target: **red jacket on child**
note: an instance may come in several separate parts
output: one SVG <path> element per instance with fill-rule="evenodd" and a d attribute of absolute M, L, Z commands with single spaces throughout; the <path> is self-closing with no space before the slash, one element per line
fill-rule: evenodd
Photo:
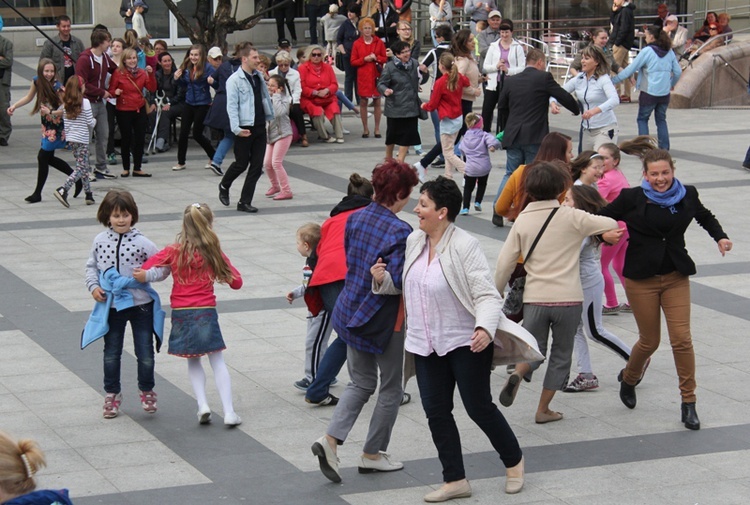
<path fill-rule="evenodd" d="M 455 91 L 450 91 L 447 87 L 449 74 L 443 74 L 435 83 L 429 102 L 424 107 L 426 111 L 438 110 L 438 116 L 440 120 L 447 118 L 454 119 L 462 116 L 462 108 L 461 104 L 463 89 L 470 86 L 470 80 L 465 76 L 460 73 Z"/>

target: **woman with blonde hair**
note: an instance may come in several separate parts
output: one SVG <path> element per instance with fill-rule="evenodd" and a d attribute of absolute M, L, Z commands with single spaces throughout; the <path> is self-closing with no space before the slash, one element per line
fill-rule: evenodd
<path fill-rule="evenodd" d="M 46 465 L 44 454 L 35 441 L 28 439 L 23 439 L 16 442 L 6 434 L 0 431 L 0 502 L 4 505 L 72 505 L 67 489 L 57 490 L 36 490 L 36 484 L 34 477 L 37 471 Z"/>
<path fill-rule="evenodd" d="M 383 66 L 387 61 L 387 52 L 384 44 L 381 39 L 374 35 L 375 29 L 375 22 L 370 18 L 364 18 L 359 21 L 358 28 L 361 35 L 353 44 L 351 55 L 351 64 L 357 68 L 357 86 L 360 102 L 360 116 L 363 127 L 363 138 L 369 138 L 368 116 L 367 109 L 369 100 L 373 101 L 375 128 L 374 132 L 375 138 L 380 138 L 380 123 L 382 113 L 380 95 L 377 89 L 377 81 L 380 76 Z"/>
<path fill-rule="evenodd" d="M 298 67 L 302 89 L 300 103 L 302 110 L 310 116 L 320 139 L 330 143 L 344 143 L 340 111 L 336 94 L 338 90 L 338 83 L 332 67 L 323 61 L 324 51 L 320 45 L 314 44 L 307 47 L 305 55 L 307 60 Z M 324 124 L 325 119 L 329 120 L 334 128 L 334 136 L 329 136 Z"/>

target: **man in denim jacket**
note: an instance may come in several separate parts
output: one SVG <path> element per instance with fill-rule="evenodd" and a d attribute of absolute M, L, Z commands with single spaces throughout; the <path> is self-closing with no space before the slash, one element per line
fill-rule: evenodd
<path fill-rule="evenodd" d="M 234 151 L 236 161 L 228 168 L 219 186 L 219 199 L 223 205 L 230 206 L 229 189 L 236 178 L 246 170 L 248 170 L 237 207 L 237 211 L 255 213 L 259 210 L 251 205 L 256 185 L 262 173 L 266 144 L 266 134 L 265 123 L 274 118 L 271 100 L 263 77 L 256 69 L 260 59 L 256 48 L 246 47 L 237 54 L 241 57 L 241 66 L 226 82 L 227 108 L 231 130 L 235 134 Z"/>

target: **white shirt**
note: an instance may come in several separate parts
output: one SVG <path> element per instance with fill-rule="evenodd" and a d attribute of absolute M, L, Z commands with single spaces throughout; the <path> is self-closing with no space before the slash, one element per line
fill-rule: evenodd
<path fill-rule="evenodd" d="M 405 343 L 405 350 L 421 356 L 429 356 L 433 351 L 440 357 L 459 347 L 470 345 L 476 322 L 475 317 L 465 309 L 453 292 L 446 279 L 440 263 L 440 255 L 436 254 L 432 262 L 428 263 L 430 247 L 426 245 L 422 252 L 409 269 L 404 281 L 410 295 L 405 298 L 406 310 L 409 315 Z"/>

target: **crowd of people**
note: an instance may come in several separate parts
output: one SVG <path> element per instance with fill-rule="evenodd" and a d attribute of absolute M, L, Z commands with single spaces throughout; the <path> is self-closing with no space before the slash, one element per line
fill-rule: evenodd
<path fill-rule="evenodd" d="M 310 446 L 326 479 L 341 482 L 338 453 L 371 396 L 378 395 L 358 462 L 359 473 L 399 471 L 405 466 L 387 452 L 400 406 L 411 401 L 404 384 L 414 375 L 443 473 L 443 485 L 423 497 L 428 503 L 472 496 L 462 457 L 460 435 L 452 413 L 456 387 L 469 416 L 486 435 L 505 468 L 505 493 L 520 493 L 525 483 L 523 452 L 512 428 L 492 399 L 489 376 L 494 366 L 507 365 L 510 375 L 499 393 L 499 403 L 510 408 L 525 381 L 542 365 L 547 365 L 534 420 L 539 425 L 564 419 L 551 405 L 557 391 L 580 392 L 597 388 L 586 339 L 603 345 L 627 362 L 618 375 L 621 402 L 630 410 L 636 406 L 636 390 L 660 342 L 660 315 L 663 310 L 679 379 L 682 424 L 697 431 L 695 359 L 691 341 L 689 276 L 697 271 L 685 247 L 685 231 L 694 218 L 707 231 L 724 256 L 733 244 L 713 214 L 701 202 L 696 189 L 677 180 L 665 122 L 670 90 L 681 75 L 668 30 L 656 24 L 646 27 L 645 47 L 629 65 L 622 57 L 632 45 L 633 4 L 615 0 L 611 35 L 601 30 L 581 52 L 577 76 L 560 86 L 546 69 L 546 56 L 538 48 L 525 50 L 513 38 L 514 22 L 503 18 L 492 2 L 468 2 L 473 27 L 451 32 L 449 2 L 435 0 L 430 6 L 434 47 L 423 60 L 407 19 L 408 3 L 400 2 L 373 17 L 362 17 L 359 4 L 350 5 L 335 37 L 326 29 L 323 36 L 342 54 L 345 85 L 342 93 L 327 50 L 313 41 L 294 62 L 289 44 L 281 44 L 272 61 L 246 41 L 225 58 L 219 49 L 192 45 L 178 67 L 164 42 L 149 43 L 130 32 L 114 41 L 106 29 L 94 29 L 89 50 L 69 33 L 69 19 L 58 20 L 59 36 L 80 52 L 43 56 L 27 96 L 7 108 L 7 115 L 34 100 L 44 128 L 36 188 L 26 201 L 40 202 L 49 164 L 69 177 L 53 194 L 66 208 L 71 187 L 93 205 L 88 144 L 95 145 L 94 177 L 114 178 L 108 170 L 114 121 L 121 132 L 121 177 L 151 177 L 142 169 L 146 131 L 152 127 L 157 151 L 169 151 L 169 121 L 182 118 L 175 171 L 186 170 L 190 133 L 208 157 L 206 168 L 222 177 L 217 189 L 220 203 L 229 207 L 232 183 L 247 171 L 236 210 L 254 214 L 255 188 L 264 170 L 270 183 L 265 196 L 278 201 L 294 197 L 282 160 L 295 141 L 309 147 L 304 116 L 308 116 L 321 141 L 344 143 L 340 103 L 357 98 L 363 138 L 380 138 L 381 113 L 386 116 L 385 160 L 374 168 L 370 180 L 353 173 L 346 195 L 323 224 L 306 223 L 297 230 L 297 251 L 306 258 L 302 284 L 286 295 L 289 302 L 304 296 L 309 313 L 304 376 L 293 386 L 305 391 L 307 403 L 334 407 L 326 432 Z M 240 290 L 243 277 L 221 250 L 209 204 L 195 203 L 185 207 L 177 240 L 161 250 L 137 230 L 138 207 L 129 191 L 110 190 L 98 208 L 97 219 L 105 228 L 94 240 L 86 266 L 86 286 L 96 304 L 82 336 L 82 348 L 101 337 L 104 341 L 104 419 L 117 418 L 123 399 L 120 377 L 125 326 L 130 323 L 134 337 L 140 403 L 145 413 L 157 413 L 153 354 L 162 344 L 165 313 L 151 283 L 174 276 L 168 353 L 186 359 L 200 424 L 211 424 L 202 357 L 211 363 L 227 427 L 243 422 L 235 411 L 216 306 L 215 281 Z M 460 216 L 481 211 L 493 151 L 502 147 L 507 153 L 506 171 L 492 206 L 495 224 L 514 223 L 497 257 L 494 279 L 479 242 L 456 223 Z M 0 504 L 35 492 L 33 475 L 45 462 L 32 441 L 15 442 L 0 433 Z M 615 109 L 629 94 L 627 82 L 638 71 L 638 138 L 621 143 Z M 602 315 L 632 311 L 639 337 L 632 347 L 604 327 Z M 548 113 L 559 114 L 561 106 L 581 116 L 577 158 L 572 139 L 549 128 Z M 433 114 L 437 144 L 416 166 L 404 163 L 409 149 L 421 150 L 420 122 Z M 642 183 L 632 189 L 618 168 L 621 151 L 642 158 Z M 418 185 L 417 231 L 397 215 L 407 207 Z M 339 399 L 328 392 L 345 363 L 350 380 Z M 433 77 L 430 99 L 422 104 L 418 94 L 424 73 Z M 67 145 L 75 153 L 75 171 L 53 154 Z M 158 98 L 165 125 L 148 125 L 155 108 L 148 93 Z M 624 286 L 628 302 L 617 302 L 610 264 Z M 224 134 L 216 149 L 204 132 L 207 124 Z M 655 112 L 658 142 L 647 136 L 650 113 Z M 435 179 L 426 169 L 442 159 L 446 170 Z M 232 146 L 235 159 L 225 172 L 221 165 Z M 490 134 L 495 113 L 502 140 Z M 475 101 L 484 95 L 481 115 L 473 112 Z M 569 381 L 574 353 L 578 364 L 575 379 Z M 373 106 L 374 130 L 369 130 L 368 107 Z M 133 245 L 127 252 L 119 250 L 123 237 Z M 463 177 L 463 192 L 454 180 L 455 170 Z M 133 24 L 144 2 L 134 2 Z M 66 492 L 50 495 L 68 504 Z M 309 4 L 312 17 L 320 6 Z M 626 82 L 622 95 L 614 88 Z"/>

